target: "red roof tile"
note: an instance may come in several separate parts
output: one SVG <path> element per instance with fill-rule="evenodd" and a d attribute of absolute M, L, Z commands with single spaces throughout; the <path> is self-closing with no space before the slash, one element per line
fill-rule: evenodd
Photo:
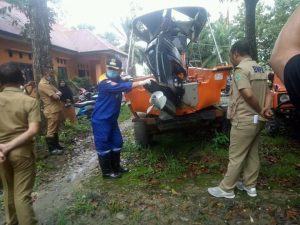
<path fill-rule="evenodd" d="M 109 51 L 113 50 L 126 56 L 126 54 L 100 37 L 90 31 L 86 30 L 75 30 L 69 29 L 63 26 L 58 24 L 54 24 L 50 33 L 52 45 L 74 51 L 81 53 L 86 52 L 105 51 Z M 9 15 L 0 15 L 0 31 L 4 31 L 13 34 L 21 36 L 21 33 L 25 23 L 28 21 L 25 15 L 21 12 L 15 8 L 13 8 Z M 4 1 L 0 1 L 0 8 L 5 7 L 10 5 Z M 13 21 L 18 21 L 17 25 L 12 25 Z"/>

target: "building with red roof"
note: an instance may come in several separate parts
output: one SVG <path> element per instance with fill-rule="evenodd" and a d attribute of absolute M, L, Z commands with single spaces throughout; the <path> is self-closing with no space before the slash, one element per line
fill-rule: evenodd
<path fill-rule="evenodd" d="M 105 62 L 108 55 L 116 54 L 125 59 L 127 55 L 126 53 L 120 50 L 89 30 L 76 30 L 70 29 L 58 24 L 54 24 L 50 34 L 51 38 L 53 66 L 59 77 L 65 79 L 72 79 L 76 77 L 85 77 L 90 79 L 91 83 L 96 84 L 98 76 L 105 72 Z M 27 22 L 26 16 L 16 8 L 13 8 L 9 14 L 0 14 L 0 64 L 8 62 L 14 62 L 23 70 L 28 80 L 33 79 L 32 68 L 32 59 L 31 42 L 25 39 L 22 34 L 24 26 Z M 0 9 L 9 6 L 8 2 L 0 1 Z"/>

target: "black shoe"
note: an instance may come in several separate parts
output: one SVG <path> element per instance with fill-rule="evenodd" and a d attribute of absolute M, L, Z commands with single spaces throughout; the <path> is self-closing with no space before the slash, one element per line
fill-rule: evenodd
<path fill-rule="evenodd" d="M 58 133 L 55 133 L 54 135 L 55 143 L 55 147 L 60 150 L 62 150 L 66 147 L 60 145 L 59 141 L 59 137 Z"/>
<path fill-rule="evenodd" d="M 64 153 L 63 150 L 57 148 L 56 141 L 55 137 L 46 137 L 46 140 L 45 138 L 49 152 L 52 155 L 62 155 Z"/>
<path fill-rule="evenodd" d="M 98 155 L 99 164 L 102 172 L 102 177 L 106 179 L 106 178 L 113 179 L 120 178 L 121 176 L 121 174 L 113 171 L 111 165 L 111 155 L 109 154 L 107 154 L 103 156 Z"/>
<path fill-rule="evenodd" d="M 111 154 L 111 158 L 112 168 L 115 173 L 126 173 L 130 171 L 126 168 L 121 166 L 120 163 L 121 159 L 120 161 L 120 151 L 116 152 L 112 151 Z"/>

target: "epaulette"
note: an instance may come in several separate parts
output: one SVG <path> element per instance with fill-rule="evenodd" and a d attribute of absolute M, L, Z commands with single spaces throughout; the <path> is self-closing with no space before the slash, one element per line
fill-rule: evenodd
<path fill-rule="evenodd" d="M 98 84 L 103 81 L 108 79 L 105 73 L 101 75 L 100 75 L 98 79 Z"/>

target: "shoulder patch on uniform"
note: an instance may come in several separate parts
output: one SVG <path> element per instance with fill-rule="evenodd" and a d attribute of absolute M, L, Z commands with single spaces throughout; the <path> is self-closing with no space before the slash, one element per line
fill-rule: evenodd
<path fill-rule="evenodd" d="M 112 81 L 109 83 L 113 86 L 117 85 L 117 83 Z"/>
<path fill-rule="evenodd" d="M 234 78 L 237 82 L 238 81 L 241 79 L 241 75 L 239 74 L 238 74 L 234 76 Z"/>

